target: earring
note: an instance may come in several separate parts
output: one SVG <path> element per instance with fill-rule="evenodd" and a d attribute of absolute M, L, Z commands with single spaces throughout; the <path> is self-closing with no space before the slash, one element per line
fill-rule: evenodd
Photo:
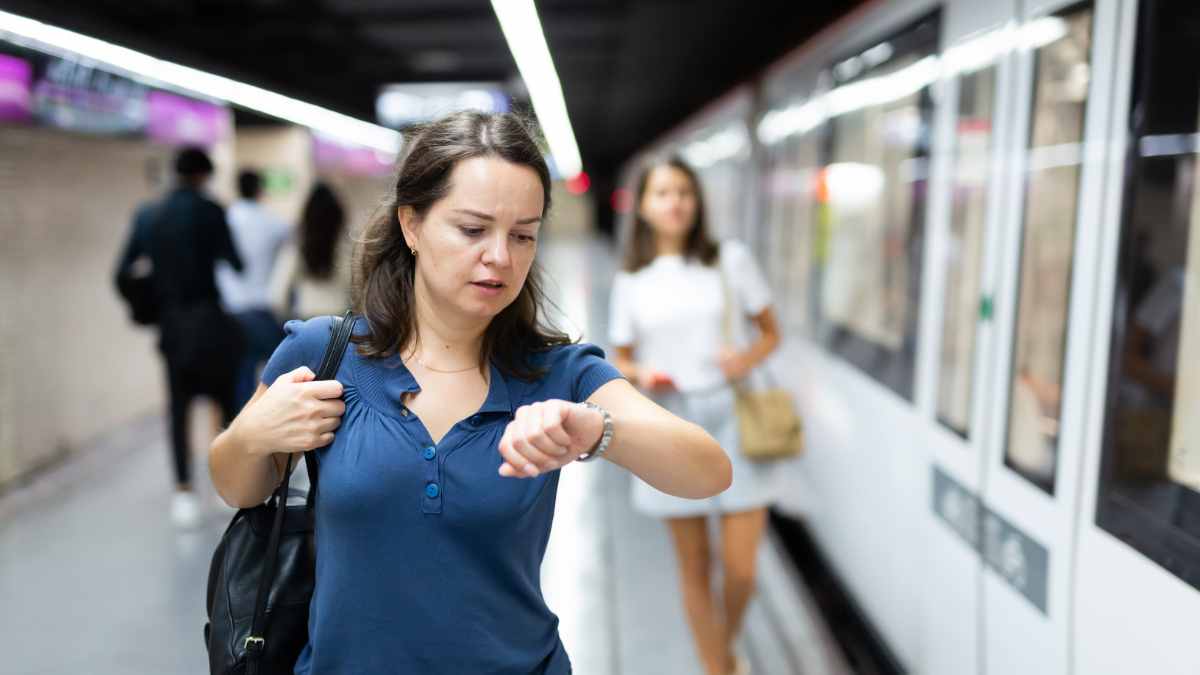
<path fill-rule="evenodd" d="M 413 257 L 415 258 L 417 255 L 417 250 L 414 248 L 410 247 L 410 251 Z"/>

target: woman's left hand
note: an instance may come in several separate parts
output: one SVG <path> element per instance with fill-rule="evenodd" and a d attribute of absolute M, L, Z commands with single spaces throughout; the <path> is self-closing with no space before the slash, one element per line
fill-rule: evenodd
<path fill-rule="evenodd" d="M 750 358 L 744 353 L 729 347 L 723 347 L 718 356 L 718 364 L 728 381 L 736 381 L 741 379 L 748 375 L 754 366 Z"/>
<path fill-rule="evenodd" d="M 542 473 L 560 468 L 591 449 L 599 440 L 603 431 L 603 418 L 600 412 L 583 405 L 562 400 L 549 400 L 520 407 L 516 412 L 515 418 L 506 428 L 498 447 L 504 461 L 499 470 L 500 475 L 507 477 L 534 477 Z"/>

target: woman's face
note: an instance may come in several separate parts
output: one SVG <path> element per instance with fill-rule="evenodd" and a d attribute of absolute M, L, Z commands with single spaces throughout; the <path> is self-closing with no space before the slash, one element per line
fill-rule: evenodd
<path fill-rule="evenodd" d="M 411 207 L 401 207 L 399 215 L 409 246 L 417 251 L 417 287 L 424 290 L 433 308 L 453 310 L 460 314 L 482 319 L 494 317 L 518 297 L 534 260 L 544 204 L 543 188 L 538 175 L 533 169 L 494 157 L 476 157 L 459 163 L 450 173 L 448 194 L 432 205 L 424 217 L 418 219 Z"/>
<path fill-rule="evenodd" d="M 686 173 L 675 167 L 666 164 L 652 169 L 648 176 L 644 193 L 639 206 L 639 214 L 654 230 L 657 235 L 673 238 L 680 238 L 686 236 L 694 226 L 697 213 L 697 195 L 691 180 Z"/>

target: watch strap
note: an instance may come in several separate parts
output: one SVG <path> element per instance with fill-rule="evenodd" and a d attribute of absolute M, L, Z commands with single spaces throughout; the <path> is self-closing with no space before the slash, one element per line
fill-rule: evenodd
<path fill-rule="evenodd" d="M 601 436 L 595 445 L 587 452 L 578 457 L 576 461 L 590 461 L 598 458 L 605 454 L 611 441 L 613 434 L 613 424 L 611 416 L 609 412 L 600 406 L 589 401 L 585 401 L 581 404 L 601 413 L 603 421 L 603 428 Z"/>

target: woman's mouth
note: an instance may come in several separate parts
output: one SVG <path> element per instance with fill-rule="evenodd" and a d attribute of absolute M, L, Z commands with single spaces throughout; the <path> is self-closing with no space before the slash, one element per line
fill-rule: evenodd
<path fill-rule="evenodd" d="M 489 279 L 490 280 L 484 280 L 471 282 L 471 285 L 477 288 L 483 293 L 487 295 L 497 295 L 504 289 L 505 285 L 501 281 Z"/>

